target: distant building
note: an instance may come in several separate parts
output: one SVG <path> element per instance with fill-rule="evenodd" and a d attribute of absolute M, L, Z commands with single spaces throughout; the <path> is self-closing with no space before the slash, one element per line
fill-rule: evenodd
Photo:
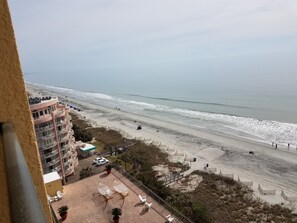
<path fill-rule="evenodd" d="M 74 174 L 74 167 L 78 166 L 77 150 L 73 133 L 71 119 L 69 112 L 69 108 L 59 103 L 57 98 L 45 97 L 41 98 L 38 97 L 34 98 L 30 98 L 29 103 L 34 123 L 37 140 L 38 142 L 39 152 L 44 174 L 50 173 L 56 171 L 61 177 L 64 182 L 67 176 Z"/>

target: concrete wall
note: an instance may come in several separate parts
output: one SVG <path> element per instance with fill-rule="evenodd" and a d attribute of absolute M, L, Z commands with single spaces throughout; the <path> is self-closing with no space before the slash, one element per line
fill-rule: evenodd
<path fill-rule="evenodd" d="M 53 181 L 45 184 L 46 190 L 48 195 L 52 197 L 55 196 L 57 196 L 57 191 L 59 191 L 63 192 L 62 181 L 60 178 L 59 180 Z"/>
<path fill-rule="evenodd" d="M 34 182 L 43 206 L 46 215 L 49 221 L 51 219 L 50 212 L 47 202 L 45 187 L 43 183 L 42 172 L 37 146 L 36 139 L 31 118 L 31 115 L 29 107 L 20 63 L 16 45 L 12 23 L 8 6 L 7 0 L 0 0 L 0 122 L 9 122 L 14 126 L 30 170 Z M 4 162 L 3 144 L 0 138 L 0 210 L 1 222 L 10 222 L 8 196 L 6 185 L 6 172 Z"/>

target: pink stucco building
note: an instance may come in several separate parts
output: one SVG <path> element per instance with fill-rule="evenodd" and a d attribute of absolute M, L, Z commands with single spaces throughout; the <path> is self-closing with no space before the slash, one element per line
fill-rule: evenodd
<path fill-rule="evenodd" d="M 34 98 L 30 98 L 29 102 L 32 113 L 32 117 L 34 121 L 35 130 L 38 143 L 39 151 L 44 174 L 49 173 L 53 171 L 57 171 L 64 181 L 67 176 L 74 174 L 74 169 L 78 164 L 78 162 L 76 146 L 72 128 L 71 118 L 69 114 L 69 108 L 59 103 L 58 98 L 44 97 L 41 98 L 38 97 Z"/>

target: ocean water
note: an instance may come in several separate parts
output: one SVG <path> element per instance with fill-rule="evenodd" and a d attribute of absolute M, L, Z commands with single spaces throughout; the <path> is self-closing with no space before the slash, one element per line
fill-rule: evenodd
<path fill-rule="evenodd" d="M 194 83 L 180 83 L 176 82 L 168 83 L 157 82 L 144 84 L 140 81 L 136 83 L 129 82 L 109 84 L 108 82 L 94 85 L 94 83 L 82 80 L 81 82 L 62 84 L 61 82 L 51 86 L 42 84 L 32 83 L 28 83 L 42 88 L 51 91 L 80 100 L 112 108 L 118 107 L 122 110 L 159 119 L 164 121 L 173 122 L 193 128 L 202 129 L 213 132 L 217 132 L 250 139 L 267 143 L 275 142 L 284 147 L 289 143 L 291 144 L 291 149 L 296 149 L 297 143 L 297 123 L 296 110 L 297 105 L 295 100 L 297 93 L 294 89 L 286 91 L 282 91 L 279 89 L 269 88 L 264 91 L 261 86 L 223 82 L 214 86 Z"/>

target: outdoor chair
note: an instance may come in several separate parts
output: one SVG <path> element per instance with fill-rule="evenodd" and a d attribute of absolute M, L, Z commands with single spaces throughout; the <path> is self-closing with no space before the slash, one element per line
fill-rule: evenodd
<path fill-rule="evenodd" d="M 174 219 L 175 218 L 171 217 L 171 215 L 167 215 L 169 216 L 166 216 L 167 221 L 165 222 L 169 223 L 172 223 Z"/>
<path fill-rule="evenodd" d="M 55 201 L 53 197 L 51 197 L 48 195 L 47 194 L 47 199 L 49 203 L 53 203 Z"/>
<path fill-rule="evenodd" d="M 150 203 L 145 202 L 145 209 L 148 210 L 151 208 L 152 204 L 152 202 Z"/>
<path fill-rule="evenodd" d="M 140 203 L 145 203 L 146 201 L 146 196 L 143 196 L 139 195 Z"/>
<path fill-rule="evenodd" d="M 57 191 L 57 196 L 59 200 L 63 198 L 63 193 L 61 191 Z"/>

